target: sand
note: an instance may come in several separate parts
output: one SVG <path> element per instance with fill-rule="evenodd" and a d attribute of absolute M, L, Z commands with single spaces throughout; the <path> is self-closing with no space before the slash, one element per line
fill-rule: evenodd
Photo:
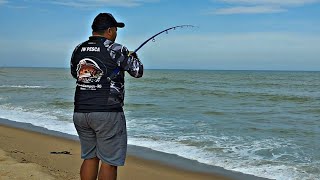
<path fill-rule="evenodd" d="M 0 180 L 13 179 L 25 180 L 40 179 L 42 180 L 51 179 L 72 180 L 79 179 L 79 171 L 82 161 L 80 158 L 80 145 L 78 141 L 63 138 L 11 127 L 2 125 L 0 125 Z M 128 155 L 125 166 L 123 167 L 119 167 L 118 176 L 118 180 L 170 180 L 226 180 L 231 179 L 217 174 L 209 173 L 202 173 L 190 171 L 160 163 L 156 161 L 148 160 L 130 155 Z"/>

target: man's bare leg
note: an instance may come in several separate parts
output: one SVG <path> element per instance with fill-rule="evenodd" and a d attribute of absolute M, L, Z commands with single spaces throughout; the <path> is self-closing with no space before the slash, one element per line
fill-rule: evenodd
<path fill-rule="evenodd" d="M 80 172 L 81 180 L 96 180 L 98 172 L 99 162 L 99 160 L 96 156 L 95 158 L 89 159 L 84 160 L 81 167 Z"/>
<path fill-rule="evenodd" d="M 117 166 L 114 166 L 106 164 L 102 162 L 101 163 L 100 169 L 99 171 L 99 175 L 98 179 L 101 180 L 116 180 L 117 178 Z"/>

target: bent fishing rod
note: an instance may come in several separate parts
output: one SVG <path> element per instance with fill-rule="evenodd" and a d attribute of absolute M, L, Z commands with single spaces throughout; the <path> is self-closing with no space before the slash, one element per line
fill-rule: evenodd
<path fill-rule="evenodd" d="M 159 35 L 165 32 L 168 33 L 168 31 L 177 29 L 178 28 L 190 27 L 194 28 L 196 26 L 190 25 L 180 25 L 172 27 L 171 27 L 164 30 L 154 35 L 145 41 L 136 49 L 132 52 L 129 52 L 129 56 L 132 55 L 136 56 L 137 58 L 136 52 L 140 49 L 151 40 L 155 41 L 155 39 L 154 38 Z M 110 79 L 111 79 L 121 70 L 118 68 L 116 68 L 112 73 L 109 78 Z"/>
<path fill-rule="evenodd" d="M 150 41 L 150 40 L 155 41 L 155 39 L 154 38 L 159 35 L 165 32 L 168 33 L 168 31 L 177 29 L 178 28 L 190 27 L 194 28 L 196 26 L 190 25 L 179 25 L 177 26 L 171 27 L 160 32 L 154 35 L 145 41 L 136 49 L 130 54 L 133 54 L 137 52 L 137 51 Z"/>

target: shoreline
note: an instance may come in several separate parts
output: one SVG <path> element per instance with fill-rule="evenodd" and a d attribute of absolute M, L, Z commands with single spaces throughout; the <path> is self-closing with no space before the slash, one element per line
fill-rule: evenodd
<path fill-rule="evenodd" d="M 21 162 L 21 157 L 22 158 L 29 162 L 35 163 L 42 166 L 46 172 L 56 177 L 71 179 L 78 179 L 79 169 L 82 161 L 80 158 L 80 147 L 78 137 L 76 136 L 50 130 L 27 123 L 16 122 L 0 118 L 0 140 L 1 149 L 5 151 L 11 157 Z M 154 175 L 160 179 L 170 178 L 171 179 L 188 179 L 185 177 L 192 177 L 198 179 L 207 179 L 226 180 L 230 179 L 241 180 L 261 180 L 266 179 L 237 172 L 226 170 L 222 168 L 208 165 L 184 158 L 178 156 L 173 154 L 169 154 L 153 150 L 148 148 L 131 145 L 128 145 L 128 154 L 126 164 L 125 166 L 119 168 L 119 179 L 130 179 L 134 176 L 135 177 L 141 176 L 142 179 L 155 179 Z M 68 151 L 72 155 L 60 154 L 51 154 L 47 151 Z M 34 138 L 49 141 L 49 144 L 41 141 L 37 143 L 34 142 Z M 32 138 L 18 141 L 19 138 L 17 134 L 21 134 L 20 139 L 24 136 Z M 21 153 L 26 151 L 29 148 L 29 156 Z M 32 147 L 25 147 L 27 146 L 34 143 L 34 146 L 39 146 L 39 148 Z M 9 145 L 12 140 L 14 145 Z M 47 153 L 43 154 L 44 149 Z M 59 147 L 58 150 L 54 147 Z M 6 136 L 4 132 L 8 133 Z M 79 167 L 74 167 L 75 165 Z"/>

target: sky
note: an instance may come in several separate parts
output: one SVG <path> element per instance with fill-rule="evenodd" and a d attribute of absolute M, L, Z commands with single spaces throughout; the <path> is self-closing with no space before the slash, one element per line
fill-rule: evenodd
<path fill-rule="evenodd" d="M 118 36 L 116 42 L 124 45 L 130 50 L 134 50 L 143 42 L 156 33 L 172 26 L 188 24 L 196 26 L 195 28 L 180 28 L 161 35 L 155 38 L 155 42 L 150 41 L 137 52 L 146 69 L 198 69 L 221 70 L 289 70 L 320 71 L 320 0 L 90 0 L 71 0 L 67 1 L 57 0 L 42 1 L 38 0 L 0 0 L 0 67 L 61 67 L 68 68 L 72 51 L 80 43 L 87 40 L 91 33 L 91 24 L 96 15 L 102 12 L 112 13 L 117 20 L 125 23 L 125 27 L 118 30 Z"/>

